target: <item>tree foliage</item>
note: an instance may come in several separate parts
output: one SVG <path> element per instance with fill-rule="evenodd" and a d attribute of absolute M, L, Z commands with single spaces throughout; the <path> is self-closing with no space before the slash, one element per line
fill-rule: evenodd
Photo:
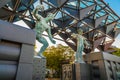
<path fill-rule="evenodd" d="M 61 61 L 63 60 L 67 60 L 68 59 L 73 60 L 74 51 L 69 47 L 68 46 L 64 46 L 60 44 L 58 45 L 56 46 L 58 47 L 51 46 L 53 47 L 48 47 L 44 53 L 45 58 L 46 56 L 47 64 L 47 68 L 52 70 L 59 71 L 60 69 Z"/>
<path fill-rule="evenodd" d="M 120 48 L 114 48 L 115 52 L 112 53 L 113 55 L 120 56 Z"/>

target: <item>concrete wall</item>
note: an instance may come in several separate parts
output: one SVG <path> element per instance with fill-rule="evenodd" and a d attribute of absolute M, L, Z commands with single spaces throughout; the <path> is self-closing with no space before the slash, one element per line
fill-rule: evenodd
<path fill-rule="evenodd" d="M 34 49 L 34 45 L 36 37 L 35 36 L 35 32 L 32 30 L 19 26 L 3 21 L 0 20 L 0 80 L 32 80 L 32 74 L 33 64 L 32 66 L 33 61 Z"/>

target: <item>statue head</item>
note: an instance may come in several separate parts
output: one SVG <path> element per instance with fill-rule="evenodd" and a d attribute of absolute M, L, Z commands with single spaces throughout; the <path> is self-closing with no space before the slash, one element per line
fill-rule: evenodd
<path fill-rule="evenodd" d="M 78 34 L 82 35 L 83 34 L 83 30 L 79 28 L 80 29 L 77 29 Z"/>
<path fill-rule="evenodd" d="M 44 6 L 42 5 L 38 5 L 37 4 L 36 9 L 43 11 L 44 11 Z"/>
<path fill-rule="evenodd" d="M 48 13 L 47 18 L 52 19 L 50 20 L 54 19 L 54 14 L 52 13 Z"/>

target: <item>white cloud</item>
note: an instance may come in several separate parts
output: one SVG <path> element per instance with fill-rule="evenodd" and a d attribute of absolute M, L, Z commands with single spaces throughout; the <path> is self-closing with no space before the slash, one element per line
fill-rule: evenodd
<path fill-rule="evenodd" d="M 116 38 L 118 39 L 115 39 L 115 41 L 112 45 L 117 47 L 120 48 L 120 39 Z"/>
<path fill-rule="evenodd" d="M 18 25 L 22 27 L 29 28 L 27 24 L 22 20 L 12 23 Z"/>

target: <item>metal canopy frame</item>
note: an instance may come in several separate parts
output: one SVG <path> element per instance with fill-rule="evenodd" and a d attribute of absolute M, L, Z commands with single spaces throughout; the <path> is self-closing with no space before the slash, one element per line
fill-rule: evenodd
<path fill-rule="evenodd" d="M 50 25 L 52 28 L 52 32 L 53 36 L 59 35 L 63 40 L 61 40 L 65 42 L 76 51 L 76 39 L 75 39 L 70 35 L 73 33 L 77 33 L 77 28 L 81 28 L 84 32 L 83 35 L 87 40 L 91 46 L 90 47 L 89 49 L 84 49 L 84 52 L 89 53 L 90 51 L 94 51 L 95 48 L 97 48 L 102 51 L 106 51 L 110 49 L 109 48 L 114 41 L 114 40 L 120 32 L 120 18 L 109 6 L 110 5 L 106 4 L 103 0 L 39 0 L 41 1 L 37 0 L 13 0 L 9 1 L 5 0 L 1 0 L 2 4 L 3 3 L 0 7 L 0 11 L 1 11 L 0 15 L 0 19 L 10 21 L 8 22 L 13 22 L 21 20 L 23 20 L 31 29 L 34 28 L 35 21 L 32 15 L 32 11 L 36 5 L 42 4 L 45 6 L 45 10 L 44 12 L 40 12 L 41 15 L 45 17 L 49 12 L 57 12 L 57 15 L 56 15 L 54 20 L 53 21 Z M 118 26 L 119 28 L 117 28 Z"/>

